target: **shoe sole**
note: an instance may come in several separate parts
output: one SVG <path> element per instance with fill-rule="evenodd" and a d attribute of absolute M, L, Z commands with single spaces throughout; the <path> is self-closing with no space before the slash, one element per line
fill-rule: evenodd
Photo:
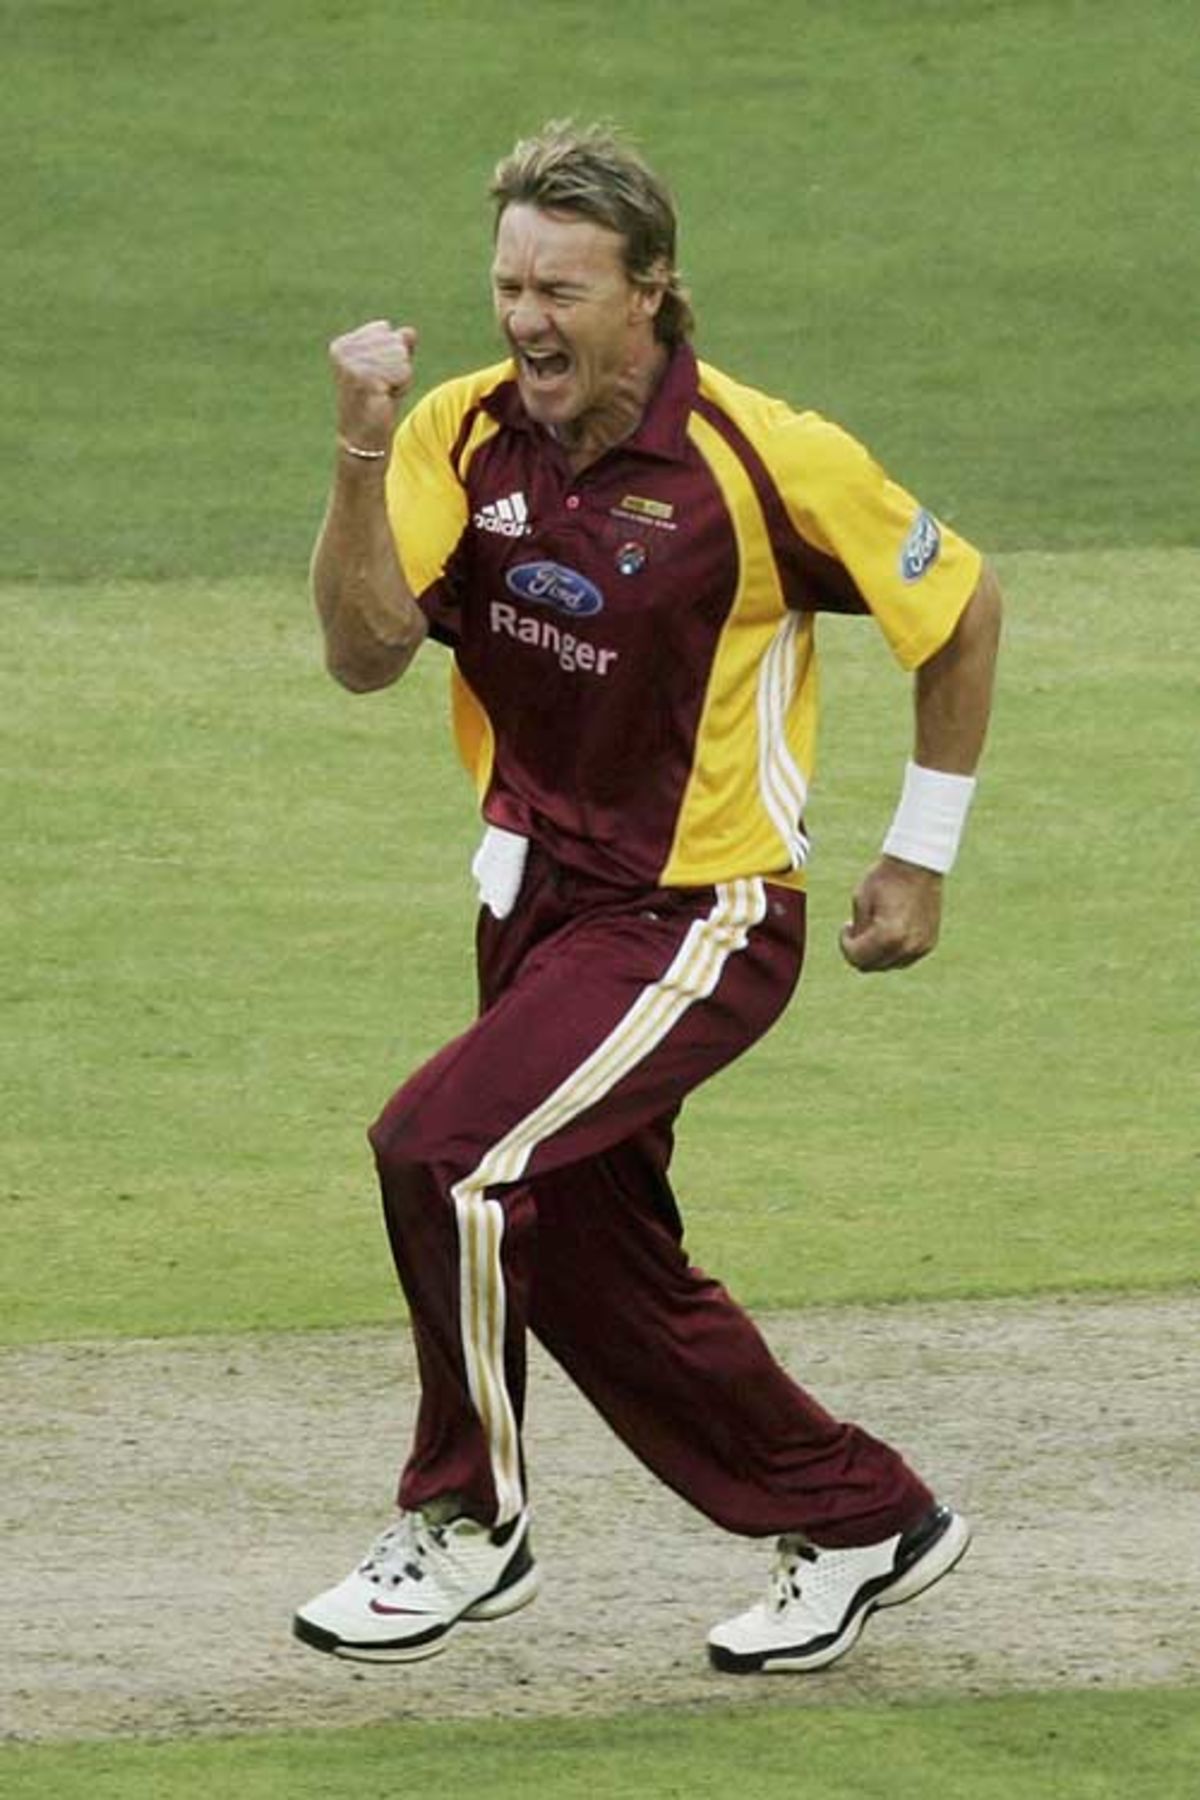
<path fill-rule="evenodd" d="M 347 1660 L 376 1663 L 407 1663 L 428 1659 L 443 1652 L 452 1633 L 462 1623 L 493 1621 L 516 1612 L 532 1602 L 538 1594 L 540 1581 L 536 1566 L 531 1564 L 518 1579 L 474 1603 L 453 1619 L 415 1637 L 377 1644 L 361 1643 L 344 1639 L 328 1629 L 315 1625 L 298 1613 L 293 1617 L 292 1634 L 308 1647 Z"/>
<path fill-rule="evenodd" d="M 951 1512 L 946 1525 L 930 1546 L 899 1574 L 883 1579 L 883 1585 L 866 1583 L 839 1632 L 808 1653 L 800 1646 L 779 1651 L 737 1652 L 709 1642 L 709 1661 L 719 1672 L 736 1674 L 813 1671 L 824 1668 L 847 1653 L 853 1647 L 874 1610 L 902 1604 L 921 1595 L 956 1566 L 971 1543 L 971 1531 L 965 1519 Z"/>

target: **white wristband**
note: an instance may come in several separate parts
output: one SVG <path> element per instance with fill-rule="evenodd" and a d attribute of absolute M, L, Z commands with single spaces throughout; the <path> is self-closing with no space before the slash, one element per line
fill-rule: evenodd
<path fill-rule="evenodd" d="M 902 796 L 883 845 L 883 854 L 944 874 L 953 866 L 976 785 L 975 777 L 927 769 L 911 761 L 907 762 Z"/>

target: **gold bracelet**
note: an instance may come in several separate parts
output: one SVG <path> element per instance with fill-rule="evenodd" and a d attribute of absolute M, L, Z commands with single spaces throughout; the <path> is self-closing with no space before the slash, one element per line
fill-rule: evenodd
<path fill-rule="evenodd" d="M 336 439 L 339 447 L 351 456 L 361 460 L 368 461 L 386 460 L 389 455 L 389 449 L 373 449 L 357 446 L 339 434 Z"/>

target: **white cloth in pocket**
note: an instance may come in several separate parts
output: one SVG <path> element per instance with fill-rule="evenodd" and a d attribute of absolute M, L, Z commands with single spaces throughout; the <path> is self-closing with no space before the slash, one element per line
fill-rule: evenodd
<path fill-rule="evenodd" d="M 515 906 L 522 882 L 528 849 L 528 838 L 495 826 L 487 826 L 471 866 L 478 888 L 480 901 L 499 920 L 507 918 Z"/>

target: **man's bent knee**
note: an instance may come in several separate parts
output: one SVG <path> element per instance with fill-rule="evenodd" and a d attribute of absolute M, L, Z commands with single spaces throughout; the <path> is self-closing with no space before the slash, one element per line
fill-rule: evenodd
<path fill-rule="evenodd" d="M 415 1172 L 431 1177 L 446 1194 L 459 1181 L 471 1175 L 486 1150 L 463 1129 L 439 1129 L 433 1107 L 407 1105 L 397 1095 L 366 1133 L 385 1187 L 410 1180 Z"/>

